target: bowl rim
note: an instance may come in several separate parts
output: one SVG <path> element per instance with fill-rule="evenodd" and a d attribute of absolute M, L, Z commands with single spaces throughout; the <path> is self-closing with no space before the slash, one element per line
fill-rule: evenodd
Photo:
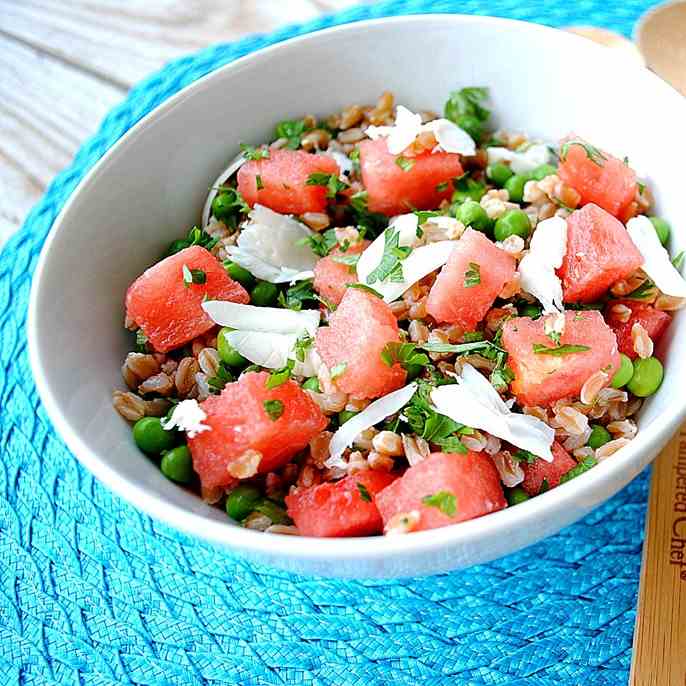
<path fill-rule="evenodd" d="M 325 40 L 333 34 L 357 32 L 397 24 L 429 25 L 438 21 L 461 25 L 489 24 L 520 32 L 555 33 L 557 41 L 567 41 L 577 50 L 596 51 L 599 60 L 622 60 L 619 56 L 585 38 L 555 28 L 524 21 L 497 17 L 443 13 L 393 16 L 346 23 L 297 36 L 250 53 L 214 70 L 175 93 L 143 117 L 114 143 L 79 182 L 54 221 L 42 248 L 32 279 L 27 322 L 29 358 L 39 396 L 53 425 L 72 453 L 101 483 L 145 514 L 176 529 L 214 544 L 241 552 L 259 554 L 284 561 L 379 562 L 398 556 L 430 554 L 445 549 L 475 546 L 509 527 L 535 525 L 553 511 L 574 507 L 586 492 L 614 492 L 618 474 L 627 470 L 634 478 L 650 460 L 640 460 L 653 444 L 663 445 L 686 417 L 686 396 L 650 425 L 641 428 L 636 438 L 616 455 L 581 476 L 514 508 L 508 508 L 479 518 L 432 530 L 416 532 L 411 536 L 379 536 L 336 539 L 293 536 L 278 534 L 267 535 L 226 522 L 217 521 L 172 503 L 120 475 L 118 471 L 86 446 L 63 412 L 52 390 L 40 353 L 37 329 L 43 274 L 49 261 L 53 241 L 81 196 L 87 192 L 105 166 L 128 150 L 145 130 L 179 103 L 224 77 L 226 73 L 256 65 L 281 53 L 284 57 L 294 45 Z M 617 62 L 622 67 L 654 82 L 654 86 L 679 97 L 686 115 L 686 100 L 671 86 L 643 67 L 628 61 Z"/>

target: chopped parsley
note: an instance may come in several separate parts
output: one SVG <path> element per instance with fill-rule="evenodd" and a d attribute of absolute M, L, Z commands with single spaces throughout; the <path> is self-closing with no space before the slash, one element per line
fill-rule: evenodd
<path fill-rule="evenodd" d="M 504 390 L 508 388 L 510 383 L 514 380 L 514 374 L 512 370 L 507 364 L 508 354 L 503 351 L 497 351 L 495 357 L 496 361 L 496 365 L 491 374 L 489 379 L 491 384 L 498 390 Z"/>
<path fill-rule="evenodd" d="M 505 352 L 491 341 L 481 340 L 472 342 L 454 344 L 439 342 L 428 342 L 418 346 L 427 352 L 440 353 L 450 353 L 463 354 L 478 351 L 484 351 Z"/>
<path fill-rule="evenodd" d="M 204 284 L 206 281 L 206 273 L 200 269 L 190 269 L 186 264 L 182 264 L 182 272 L 184 287 L 188 288 L 192 284 Z"/>
<path fill-rule="evenodd" d="M 529 451 L 523 449 L 519 449 L 512 454 L 512 458 L 518 462 L 524 462 L 528 464 L 532 464 L 539 458 L 535 455 Z"/>
<path fill-rule="evenodd" d="M 412 169 L 415 164 L 415 160 L 411 158 L 407 158 L 402 156 L 398 156 L 395 160 L 396 165 L 401 168 L 404 172 L 408 172 Z"/>
<path fill-rule="evenodd" d="M 319 300 L 318 296 L 314 293 L 313 286 L 313 279 L 305 279 L 288 288 L 285 292 L 281 291 L 278 296 L 278 304 L 282 307 L 296 311 L 300 311 L 303 307 L 304 303 L 310 302 L 315 303 Z"/>
<path fill-rule="evenodd" d="M 264 400 L 263 404 L 265 411 L 272 421 L 275 421 L 281 417 L 284 411 L 284 404 L 281 400 L 275 399 Z"/>
<path fill-rule="evenodd" d="M 481 283 L 480 268 L 480 264 L 473 262 L 469 262 L 469 269 L 465 272 L 463 284 L 464 288 L 470 288 L 478 285 Z"/>
<path fill-rule="evenodd" d="M 257 174 L 256 175 L 255 177 L 256 187 L 258 191 L 263 189 L 264 187 L 264 183 L 263 183 L 261 175 Z"/>
<path fill-rule="evenodd" d="M 544 354 L 556 356 L 563 356 L 569 354 L 584 352 L 591 350 L 590 346 L 572 344 L 562 345 L 558 345 L 555 347 L 549 347 L 543 344 L 533 344 L 533 352 L 536 354 Z"/>
<path fill-rule="evenodd" d="M 269 149 L 266 147 L 256 147 L 244 144 L 240 144 L 240 149 L 246 159 L 254 161 L 262 159 L 269 159 Z"/>
<path fill-rule="evenodd" d="M 288 360 L 286 366 L 271 373 L 265 384 L 267 389 L 273 389 L 285 383 L 290 377 L 295 364 L 295 360 Z"/>
<path fill-rule="evenodd" d="M 605 154 L 597 148 L 582 140 L 578 139 L 574 139 L 564 143 L 561 147 L 559 156 L 561 161 L 565 161 L 569 151 L 569 148 L 573 145 L 581 146 L 584 150 L 589 160 L 598 166 L 604 166 L 604 163 L 607 158 Z"/>
<path fill-rule="evenodd" d="M 220 363 L 216 375 L 207 379 L 208 386 L 213 393 L 219 393 L 225 387 L 226 383 L 230 383 L 234 380 L 233 376 L 224 364 Z"/>
<path fill-rule="evenodd" d="M 455 495 L 449 491 L 439 491 L 434 494 L 425 496 L 421 500 L 422 504 L 439 509 L 442 513 L 449 517 L 451 517 L 455 515 L 457 511 L 457 500 Z"/>
<path fill-rule="evenodd" d="M 336 174 L 328 174 L 320 172 L 311 173 L 306 182 L 306 185 L 311 186 L 323 186 L 326 190 L 326 198 L 335 198 L 337 194 L 349 188 L 349 186 L 346 182 L 341 180 Z"/>
<path fill-rule="evenodd" d="M 333 261 L 352 267 L 356 266 L 360 258 L 360 253 L 345 255 L 336 255 L 332 257 Z M 351 268 L 351 272 L 355 271 Z"/>
<path fill-rule="evenodd" d="M 142 353 L 147 353 L 147 348 L 148 338 L 141 329 L 137 329 L 135 341 L 137 352 Z"/>
<path fill-rule="evenodd" d="M 167 256 L 173 255 L 186 248 L 196 245 L 203 247 L 209 251 L 215 246 L 218 240 L 196 226 L 194 226 L 188 233 L 186 238 L 173 241 L 170 245 L 167 251 Z"/>
<path fill-rule="evenodd" d="M 275 134 L 276 139 L 285 138 L 287 139 L 287 147 L 291 149 L 297 149 L 300 145 L 303 134 L 308 130 L 304 120 L 283 120 L 276 125 Z"/>
<path fill-rule="evenodd" d="M 218 193 L 212 203 L 212 214 L 217 220 L 221 221 L 231 228 L 235 230 L 243 215 L 247 215 L 251 209 L 242 196 L 239 191 L 233 188 L 223 186 L 218 189 Z"/>
<path fill-rule="evenodd" d="M 295 243 L 298 245 L 305 245 L 309 246 L 313 253 L 320 257 L 326 257 L 338 243 L 336 235 L 335 229 L 329 229 L 321 233 L 314 233 L 304 238 L 300 239 Z"/>
<path fill-rule="evenodd" d="M 675 268 L 680 272 L 686 259 L 686 251 L 682 250 L 672 259 L 672 263 Z"/>
<path fill-rule="evenodd" d="M 388 226 L 388 217 L 382 214 L 369 211 L 367 204 L 368 200 L 368 196 L 367 191 L 361 191 L 351 196 L 350 201 L 350 206 L 353 216 L 353 221 L 361 231 L 362 236 L 373 240 Z"/>
<path fill-rule="evenodd" d="M 404 369 L 409 371 L 410 367 L 425 366 L 431 363 L 426 353 L 417 352 L 417 346 L 412 343 L 389 342 L 383 349 L 380 354 L 382 360 L 388 367 L 392 367 L 398 361 Z"/>
<path fill-rule="evenodd" d="M 443 216 L 441 212 L 435 211 L 425 211 L 415 210 L 414 213 L 418 218 L 418 225 L 422 225 L 428 221 L 432 218 L 440 216 Z"/>
<path fill-rule="evenodd" d="M 486 184 L 472 179 L 468 171 L 460 177 L 453 180 L 454 193 L 451 198 L 452 203 L 461 203 L 467 200 L 472 200 L 478 203 L 486 191 Z"/>
<path fill-rule="evenodd" d="M 400 234 L 398 230 L 389 227 L 384 234 L 384 250 L 382 258 L 378 266 L 369 273 L 366 280 L 367 284 L 372 284 L 378 281 L 402 282 L 404 278 L 402 268 L 402 261 L 408 257 L 412 250 L 410 247 L 400 247 L 399 242 Z"/>
<path fill-rule="evenodd" d="M 333 380 L 341 376 L 345 371 L 347 367 L 347 362 L 343 362 L 333 366 L 330 370 L 330 375 L 332 380 Z"/>
<path fill-rule="evenodd" d="M 357 482 L 356 484 L 360 495 L 361 499 L 366 502 L 372 502 L 372 498 L 364 484 Z"/>
<path fill-rule="evenodd" d="M 635 299 L 639 300 L 647 298 L 653 295 L 653 290 L 655 286 L 654 281 L 648 279 L 642 283 L 635 289 L 625 296 L 628 299 Z"/>
<path fill-rule="evenodd" d="M 549 339 L 557 346 L 560 346 L 561 338 L 561 334 L 560 332 L 553 329 L 548 333 L 546 334 Z"/>
<path fill-rule="evenodd" d="M 446 180 L 442 182 L 438 183 L 435 187 L 436 192 L 438 193 L 442 193 L 448 190 L 449 184 Z"/>
<path fill-rule="evenodd" d="M 491 112 L 482 104 L 488 97 L 488 89 L 483 87 L 466 87 L 451 93 L 444 107 L 444 115 L 463 129 L 477 142 L 483 138 L 486 128 L 486 124 Z"/>
<path fill-rule="evenodd" d="M 299 362 L 304 362 L 307 351 L 312 345 L 315 339 L 307 332 L 306 332 L 298 338 L 295 344 L 294 349 L 295 354 L 296 358 Z"/>
<path fill-rule="evenodd" d="M 361 283 L 350 283 L 345 285 L 348 288 L 352 288 L 364 291 L 369 293 L 383 300 L 383 296 L 378 291 L 371 287 Z"/>
<path fill-rule="evenodd" d="M 544 478 L 541 484 L 541 486 L 539 490 L 539 495 L 544 493 L 550 490 L 550 486 L 548 480 Z"/>
<path fill-rule="evenodd" d="M 561 484 L 573 479 L 589 470 L 597 464 L 597 460 L 591 456 L 587 456 L 583 461 L 578 464 L 569 471 L 560 477 L 560 484 Z"/>
<path fill-rule="evenodd" d="M 355 147 L 349 154 L 348 156 L 352 163 L 354 173 L 360 174 L 360 161 L 359 163 L 360 155 L 359 147 Z"/>

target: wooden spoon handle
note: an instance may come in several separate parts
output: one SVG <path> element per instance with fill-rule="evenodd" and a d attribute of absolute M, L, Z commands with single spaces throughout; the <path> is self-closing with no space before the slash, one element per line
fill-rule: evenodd
<path fill-rule="evenodd" d="M 655 461 L 653 466 L 646 526 L 630 682 L 631 686 L 686 686 L 686 424 Z"/>

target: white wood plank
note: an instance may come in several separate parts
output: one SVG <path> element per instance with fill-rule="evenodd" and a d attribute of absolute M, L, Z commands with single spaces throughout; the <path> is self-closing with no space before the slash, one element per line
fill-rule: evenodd
<path fill-rule="evenodd" d="M 39 198 L 46 184 L 68 163 L 83 140 L 95 131 L 104 114 L 124 96 L 122 91 L 0 35 L 0 72 L 3 76 L 0 80 L 0 185 L 2 192 L 0 203 L 0 242 L 18 227 L 30 206 Z"/>
<path fill-rule="evenodd" d="M 116 0 L 76 0 L 66 3 L 61 0 L 0 0 L 1 31 L 64 60 L 78 65 L 117 84 L 130 86 L 168 60 L 212 43 L 235 40 L 248 33 L 267 32 L 282 24 L 307 20 L 325 11 L 331 11 L 356 4 L 357 0 L 217 0 L 197 0 L 186 2 L 167 0 L 121 2 Z"/>

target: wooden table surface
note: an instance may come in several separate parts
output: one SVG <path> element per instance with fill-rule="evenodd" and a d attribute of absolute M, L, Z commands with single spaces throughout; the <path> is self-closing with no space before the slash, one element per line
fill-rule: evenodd
<path fill-rule="evenodd" d="M 0 245 L 20 226 L 28 211 L 40 197 L 47 183 L 68 164 L 83 141 L 94 132 L 106 112 L 122 99 L 130 87 L 171 59 L 200 49 L 212 43 L 235 40 L 249 33 L 268 32 L 283 24 L 302 21 L 358 3 L 362 0 L 165 0 L 0 0 Z"/>

